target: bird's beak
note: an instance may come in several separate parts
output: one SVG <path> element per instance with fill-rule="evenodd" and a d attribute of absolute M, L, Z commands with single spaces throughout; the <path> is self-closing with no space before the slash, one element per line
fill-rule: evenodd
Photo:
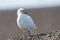
<path fill-rule="evenodd" d="M 28 13 L 26 11 L 22 11 L 26 14 Z"/>
<path fill-rule="evenodd" d="M 26 14 L 27 14 L 27 12 L 23 12 Z"/>

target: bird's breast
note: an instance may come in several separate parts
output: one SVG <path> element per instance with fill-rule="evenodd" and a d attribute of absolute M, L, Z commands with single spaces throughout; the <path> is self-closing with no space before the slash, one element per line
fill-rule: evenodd
<path fill-rule="evenodd" d="M 17 21 L 18 27 L 26 29 L 33 29 L 34 27 L 34 23 L 28 18 L 26 18 L 28 17 L 24 15 L 19 17 L 18 16 Z"/>

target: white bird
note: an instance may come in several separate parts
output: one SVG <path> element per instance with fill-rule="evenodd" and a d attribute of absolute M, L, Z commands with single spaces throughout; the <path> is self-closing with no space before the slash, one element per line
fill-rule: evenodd
<path fill-rule="evenodd" d="M 18 15 L 17 20 L 17 24 L 20 29 L 24 31 L 22 32 L 25 32 L 27 35 L 27 32 L 37 28 L 35 26 L 35 25 L 32 19 L 28 14 L 27 16 L 27 12 L 23 11 L 26 9 L 23 8 L 21 8 L 17 10 L 17 17 Z"/>

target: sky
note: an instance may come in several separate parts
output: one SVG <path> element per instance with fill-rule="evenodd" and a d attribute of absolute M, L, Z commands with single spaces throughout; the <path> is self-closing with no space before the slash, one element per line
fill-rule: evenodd
<path fill-rule="evenodd" d="M 0 0 L 0 10 L 2 10 L 6 9 L 4 10 L 9 9 L 15 9 L 22 8 L 29 9 L 34 8 L 38 8 L 51 7 L 60 6 L 60 0 Z"/>

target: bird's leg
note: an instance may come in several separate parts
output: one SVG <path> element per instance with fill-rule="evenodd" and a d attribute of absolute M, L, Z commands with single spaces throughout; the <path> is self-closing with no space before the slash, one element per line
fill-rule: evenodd
<path fill-rule="evenodd" d="M 29 30 L 25 30 L 25 37 L 27 40 L 29 35 L 30 37 L 30 31 Z"/>
<path fill-rule="evenodd" d="M 31 35 L 29 29 L 28 32 L 28 36 L 30 36 Z"/>
<path fill-rule="evenodd" d="M 26 40 L 26 31 L 24 29 L 23 34 L 23 40 Z"/>
<path fill-rule="evenodd" d="M 33 40 L 35 40 L 37 36 L 36 35 L 36 29 L 34 29 L 33 32 Z"/>
<path fill-rule="evenodd" d="M 25 33 L 25 39 L 28 40 L 30 36 L 30 30 L 26 30 Z"/>

